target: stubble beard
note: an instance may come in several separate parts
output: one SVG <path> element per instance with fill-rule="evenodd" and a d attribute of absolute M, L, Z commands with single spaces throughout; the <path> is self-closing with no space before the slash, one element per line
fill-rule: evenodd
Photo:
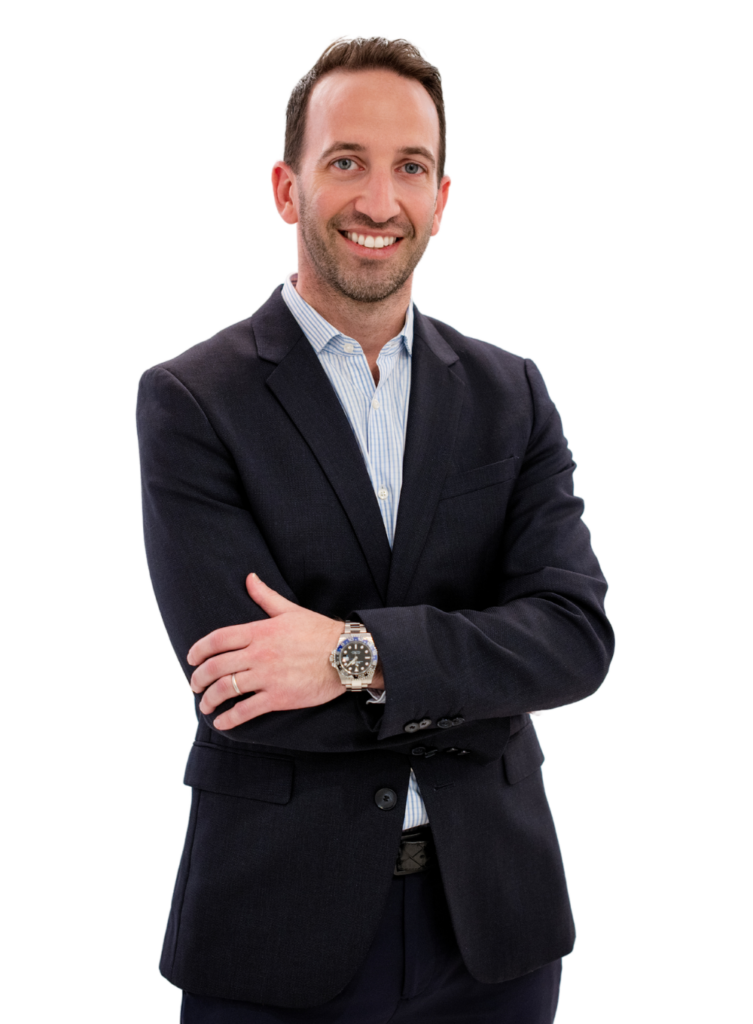
<path fill-rule="evenodd" d="M 375 303 L 385 300 L 401 289 L 412 274 L 426 249 L 431 235 L 432 221 L 418 233 L 408 223 L 400 231 L 381 229 L 369 225 L 368 230 L 383 234 L 393 233 L 402 235 L 402 240 L 399 244 L 402 251 L 396 254 L 396 258 L 389 261 L 372 261 L 365 256 L 359 268 L 348 268 L 339 260 L 337 251 L 339 230 L 335 218 L 327 224 L 326 230 L 329 236 L 323 236 L 310 213 L 305 197 L 299 191 L 299 221 L 301 236 L 308 256 L 317 274 L 324 283 L 352 301 L 364 303 Z"/>

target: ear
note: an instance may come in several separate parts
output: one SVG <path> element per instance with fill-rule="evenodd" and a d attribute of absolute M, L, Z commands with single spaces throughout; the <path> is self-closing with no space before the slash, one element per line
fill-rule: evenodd
<path fill-rule="evenodd" d="M 440 190 L 437 191 L 436 198 L 436 205 L 434 208 L 434 219 L 431 225 L 431 238 L 435 239 L 437 235 L 442 229 L 445 222 L 445 211 L 450 200 L 450 189 L 452 188 L 453 180 L 447 172 L 440 183 Z"/>
<path fill-rule="evenodd" d="M 292 168 L 278 156 L 269 169 L 269 186 L 271 190 L 271 200 L 275 205 L 278 217 L 289 227 L 294 227 L 298 222 L 298 218 L 295 174 Z"/>

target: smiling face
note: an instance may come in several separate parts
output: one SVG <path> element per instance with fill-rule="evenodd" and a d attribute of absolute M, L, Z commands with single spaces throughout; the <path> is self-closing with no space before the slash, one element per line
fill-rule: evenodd
<path fill-rule="evenodd" d="M 437 233 L 449 186 L 448 177 L 437 183 L 436 165 L 439 145 L 439 119 L 432 99 L 420 83 L 385 69 L 338 71 L 325 75 L 312 91 L 307 112 L 303 151 L 297 175 L 283 164 L 276 164 L 278 208 L 286 221 L 299 224 L 299 273 L 353 301 L 371 303 L 382 301 L 406 286 L 432 235 Z"/>

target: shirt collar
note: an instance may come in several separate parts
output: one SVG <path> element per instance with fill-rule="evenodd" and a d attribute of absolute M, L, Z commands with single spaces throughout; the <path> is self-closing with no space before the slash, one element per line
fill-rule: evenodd
<path fill-rule="evenodd" d="M 344 335 L 329 323 L 299 295 L 293 282 L 293 274 L 285 280 L 282 291 L 282 297 L 294 318 L 318 355 L 322 352 L 329 342 L 336 339 L 352 342 L 360 349 L 358 343 Z M 405 323 L 400 333 L 388 342 L 386 347 L 401 341 L 408 354 L 412 356 L 414 317 L 413 303 L 411 299 L 407 310 Z"/>

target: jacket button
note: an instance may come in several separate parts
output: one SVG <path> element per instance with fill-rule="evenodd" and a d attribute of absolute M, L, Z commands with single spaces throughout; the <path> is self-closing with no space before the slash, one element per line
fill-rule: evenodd
<path fill-rule="evenodd" d="M 458 755 L 457 756 L 467 755 L 467 754 L 471 753 L 471 751 L 463 749 L 462 749 L 458 751 Z"/>
<path fill-rule="evenodd" d="M 454 722 L 448 718 L 443 718 L 437 721 L 437 727 L 445 729 L 453 726 Z"/>
<path fill-rule="evenodd" d="M 423 746 L 419 746 L 412 749 L 411 754 L 415 756 L 423 756 L 426 752 L 426 748 Z"/>
<path fill-rule="evenodd" d="M 375 795 L 375 801 L 378 807 L 383 810 L 390 810 L 395 807 L 397 800 L 397 795 L 395 791 L 389 788 L 380 788 Z"/>
<path fill-rule="evenodd" d="M 464 723 L 465 719 L 461 716 L 458 716 L 452 719 L 452 723 L 454 726 L 458 726 Z"/>
<path fill-rule="evenodd" d="M 444 749 L 446 750 L 444 751 L 449 754 L 456 754 L 459 752 L 459 748 L 452 747 Z"/>
<path fill-rule="evenodd" d="M 419 730 L 420 727 L 418 722 L 410 721 L 404 727 L 404 731 L 408 733 L 413 733 Z"/>
<path fill-rule="evenodd" d="M 432 720 L 429 718 L 423 718 L 419 723 L 419 729 L 426 729 L 432 725 Z"/>

